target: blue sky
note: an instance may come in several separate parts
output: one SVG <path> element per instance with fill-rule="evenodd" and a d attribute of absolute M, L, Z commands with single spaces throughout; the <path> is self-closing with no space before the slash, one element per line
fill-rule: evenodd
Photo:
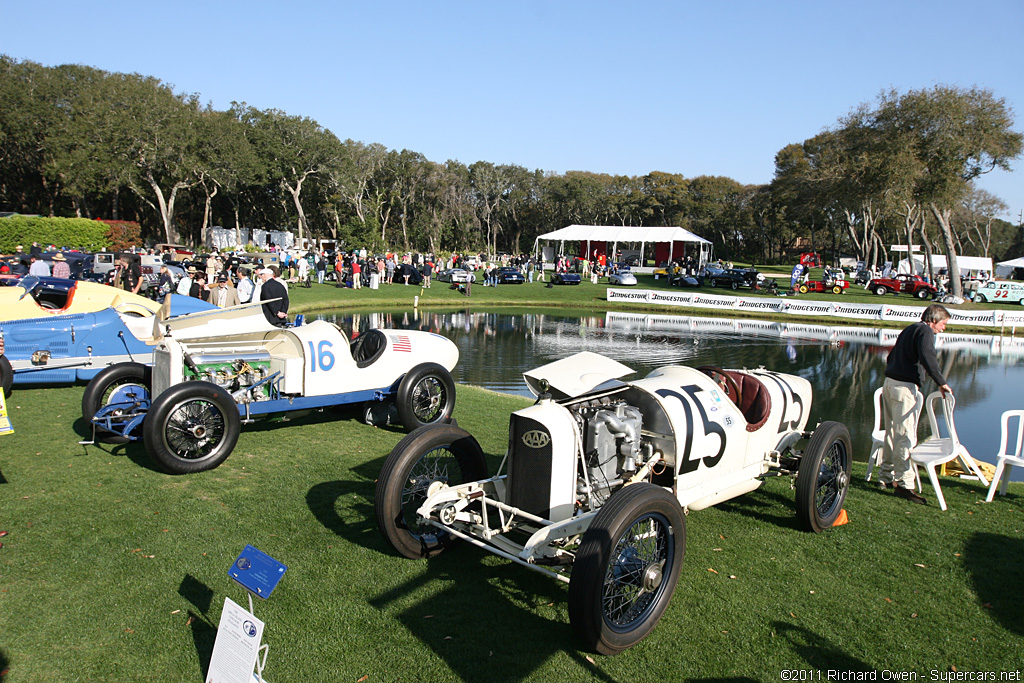
<path fill-rule="evenodd" d="M 72 63 L 154 76 L 223 110 L 234 100 L 313 118 L 340 137 L 420 152 L 433 161 L 512 163 L 562 173 L 571 169 L 638 176 L 656 170 L 686 175 L 725 175 L 744 183 L 765 183 L 772 179 L 775 153 L 785 145 L 811 137 L 863 102 L 874 102 L 881 91 L 927 88 L 939 84 L 988 87 L 1016 112 L 1016 130 L 1024 130 L 1024 62 L 1019 51 L 1024 21 L 1022 0 L 967 2 L 932 1 L 704 2 L 375 2 L 179 0 L 173 3 L 0 0 L 0 53 L 49 65 Z M 1016 173 L 990 173 L 979 184 L 1008 203 L 1007 217 L 1015 222 L 1024 207 L 1024 161 L 1015 162 Z"/>

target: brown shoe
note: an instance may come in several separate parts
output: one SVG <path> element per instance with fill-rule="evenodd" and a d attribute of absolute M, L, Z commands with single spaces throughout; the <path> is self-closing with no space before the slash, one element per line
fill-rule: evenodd
<path fill-rule="evenodd" d="M 897 484 L 898 485 L 894 485 L 894 494 L 898 497 L 920 505 L 926 505 L 927 503 L 926 499 L 922 496 L 918 494 L 913 490 Z"/>

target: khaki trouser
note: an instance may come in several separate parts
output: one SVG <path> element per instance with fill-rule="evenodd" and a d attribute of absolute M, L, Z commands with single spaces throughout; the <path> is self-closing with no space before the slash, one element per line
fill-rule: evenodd
<path fill-rule="evenodd" d="M 914 383 L 898 381 L 891 378 L 886 378 L 883 385 L 883 408 L 885 420 L 885 436 L 882 453 L 879 481 L 886 484 L 898 483 L 908 489 L 915 489 L 915 479 L 910 457 L 910 450 L 917 432 L 917 415 L 915 414 L 917 387 Z"/>

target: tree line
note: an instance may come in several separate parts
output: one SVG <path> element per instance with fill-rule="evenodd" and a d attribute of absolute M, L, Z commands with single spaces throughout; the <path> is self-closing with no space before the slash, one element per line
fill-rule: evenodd
<path fill-rule="evenodd" d="M 762 263 L 777 262 L 798 244 L 832 254 L 846 253 L 869 260 L 883 260 L 889 243 L 923 244 L 947 254 L 1001 255 L 1017 237 L 1012 226 L 994 218 L 1005 209 L 1000 200 L 975 188 L 971 181 L 992 168 L 1005 168 L 1021 153 L 1021 141 L 1006 103 L 987 90 L 940 87 L 921 91 L 883 93 L 874 104 L 863 104 L 820 134 L 778 151 L 772 182 L 747 186 L 727 177 L 652 172 L 640 177 L 574 171 L 561 174 L 510 164 L 428 160 L 420 153 L 340 138 L 311 118 L 234 102 L 225 112 L 203 105 L 198 94 L 180 93 L 153 76 L 107 72 L 78 64 L 49 67 L 0 55 L 0 211 L 138 220 L 146 236 L 170 242 L 202 243 L 210 226 L 292 229 L 300 236 L 333 238 L 352 245 L 438 251 L 480 249 L 493 253 L 529 250 L 536 235 L 575 223 L 630 226 L 679 225 L 714 242 L 718 256 Z"/>

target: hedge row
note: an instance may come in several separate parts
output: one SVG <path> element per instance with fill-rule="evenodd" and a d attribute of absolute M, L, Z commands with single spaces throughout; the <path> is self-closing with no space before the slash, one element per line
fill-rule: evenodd
<path fill-rule="evenodd" d="M 9 254 L 14 253 L 16 245 L 22 245 L 27 254 L 33 241 L 39 243 L 44 249 L 50 245 L 90 251 L 102 250 L 111 247 L 110 236 L 111 226 L 104 222 L 82 218 L 43 217 L 16 215 L 0 219 L 0 253 Z"/>

